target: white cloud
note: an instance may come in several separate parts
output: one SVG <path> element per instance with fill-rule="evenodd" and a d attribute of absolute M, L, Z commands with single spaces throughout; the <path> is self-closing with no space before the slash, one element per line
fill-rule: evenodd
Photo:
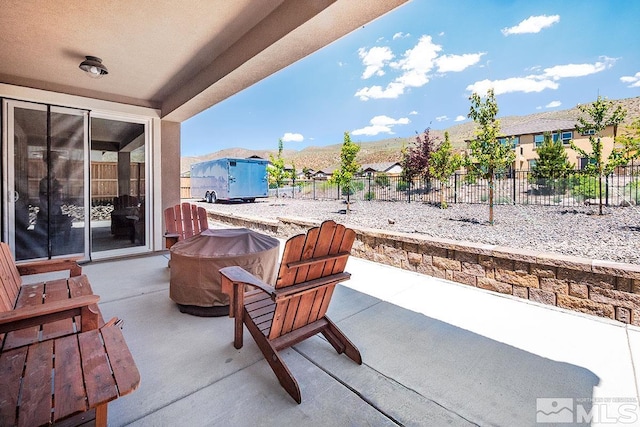
<path fill-rule="evenodd" d="M 543 29 L 548 27 L 560 21 L 560 15 L 554 15 L 549 16 L 545 15 L 540 15 L 538 16 L 532 16 L 522 21 L 517 25 L 512 27 L 504 28 L 500 31 L 506 36 L 513 34 L 538 33 Z"/>
<path fill-rule="evenodd" d="M 354 130 L 350 133 L 353 135 L 362 135 L 373 136 L 377 135 L 381 133 L 394 134 L 392 129 L 394 125 L 405 125 L 410 123 L 410 120 L 407 118 L 402 118 L 396 119 L 383 115 L 373 117 L 370 121 L 371 125 L 366 127 Z"/>
<path fill-rule="evenodd" d="M 555 108 L 561 106 L 562 104 L 561 102 L 556 100 L 557 101 L 552 101 L 545 106 L 545 108 Z"/>
<path fill-rule="evenodd" d="M 381 76 L 385 74 L 383 68 L 388 62 L 394 58 L 394 55 L 389 47 L 374 47 L 368 50 L 361 48 L 358 51 L 359 56 L 362 60 L 363 65 L 366 67 L 362 75 L 362 79 L 367 79 L 375 75 Z"/>
<path fill-rule="evenodd" d="M 459 72 L 479 62 L 482 56 L 487 53 L 481 53 L 468 54 L 456 55 L 446 55 L 438 57 L 435 61 L 438 68 L 438 72 Z"/>
<path fill-rule="evenodd" d="M 419 73 L 427 74 L 434 66 L 434 61 L 438 54 L 443 48 L 439 45 L 433 43 L 431 36 L 422 35 L 415 47 L 404 52 L 402 59 L 395 62 L 389 63 L 392 67 L 403 70 L 406 72 Z"/>
<path fill-rule="evenodd" d="M 398 83 L 393 82 L 388 84 L 384 90 L 381 86 L 374 86 L 367 88 L 366 87 L 361 89 L 356 92 L 355 96 L 358 96 L 361 100 L 365 101 L 369 99 L 393 99 L 397 98 L 404 93 L 404 86 Z"/>
<path fill-rule="evenodd" d="M 394 119 L 390 117 L 383 115 L 379 115 L 381 116 L 376 116 L 371 119 L 370 122 L 373 125 L 382 125 L 386 126 L 400 124 L 405 125 L 410 123 L 410 120 L 407 118 Z"/>
<path fill-rule="evenodd" d="M 540 92 L 546 89 L 556 89 L 560 86 L 555 82 L 548 79 L 540 80 L 532 76 L 519 78 L 511 78 L 491 81 L 487 79 L 473 83 L 466 88 L 468 91 L 477 93 L 483 96 L 489 89 L 493 88 L 495 95 L 514 92 L 523 92 L 527 93 L 534 92 Z"/>
<path fill-rule="evenodd" d="M 557 90 L 560 85 L 556 82 L 563 78 L 570 78 L 581 77 L 600 72 L 612 67 L 616 60 L 612 58 L 604 57 L 601 60 L 593 64 L 573 64 L 561 65 L 545 68 L 541 74 L 535 74 L 523 77 L 515 77 L 499 80 L 490 81 L 486 79 L 467 86 L 468 91 L 480 94 L 486 93 L 488 89 L 493 88 L 495 95 L 507 93 L 518 92 L 530 93 L 533 92 L 540 92 L 547 89 Z"/>
<path fill-rule="evenodd" d="M 411 115 L 418 115 L 418 112 L 414 110 L 415 111 L 412 111 L 408 114 Z"/>
<path fill-rule="evenodd" d="M 299 133 L 294 133 L 286 132 L 282 138 L 281 138 L 283 142 L 302 142 L 304 139 L 303 135 Z"/>
<path fill-rule="evenodd" d="M 384 89 L 379 85 L 363 88 L 357 91 L 355 95 L 364 101 L 371 99 L 379 99 L 383 98 L 390 99 L 396 98 L 403 94 L 406 87 L 420 87 L 428 83 L 429 79 L 427 74 L 434 66 L 434 61 L 442 47 L 433 43 L 430 36 L 422 36 L 414 48 L 408 50 L 404 53 L 402 58 L 398 61 L 389 63 L 391 67 L 403 73 L 393 81 L 388 84 Z M 373 75 L 367 68 L 363 74 L 363 78 L 367 75 Z M 360 55 L 363 59 L 363 49 L 360 49 Z"/>
<path fill-rule="evenodd" d="M 467 117 L 462 115 L 458 115 L 454 120 L 456 122 L 458 122 L 463 121 L 467 119 Z"/>
<path fill-rule="evenodd" d="M 445 34 L 445 32 L 443 31 L 438 34 L 440 36 L 444 36 Z"/>
<path fill-rule="evenodd" d="M 626 76 L 620 77 L 620 81 L 624 83 L 628 83 L 630 88 L 640 87 L 640 72 L 638 72 L 633 76 Z"/>
<path fill-rule="evenodd" d="M 444 115 L 443 116 L 439 116 L 434 119 L 438 122 L 448 121 L 449 120 L 448 116 Z"/>
<path fill-rule="evenodd" d="M 410 34 L 408 33 L 398 32 L 393 35 L 392 39 L 395 40 L 399 38 L 403 38 L 410 37 Z"/>
<path fill-rule="evenodd" d="M 406 88 L 421 87 L 427 84 L 430 80 L 432 71 L 437 67 L 439 72 L 459 72 L 477 63 L 485 53 L 439 56 L 443 48 L 439 45 L 434 43 L 431 36 L 422 35 L 414 47 L 405 51 L 400 59 L 391 61 L 394 56 L 393 52 L 387 47 L 376 47 L 369 50 L 359 48 L 359 54 L 366 68 L 362 76 L 363 80 L 375 75 L 382 76 L 386 73 L 383 68 L 387 65 L 393 70 L 400 74 L 385 86 L 377 85 L 361 88 L 354 95 L 365 101 L 372 99 L 394 99 L 404 94 Z"/>
<path fill-rule="evenodd" d="M 377 135 L 381 133 L 393 134 L 391 127 L 385 126 L 375 126 L 371 125 L 373 126 L 368 126 L 363 128 L 357 129 L 352 131 L 351 134 L 355 136 L 360 135 L 373 136 Z"/>
<path fill-rule="evenodd" d="M 545 76 L 557 80 L 561 78 L 574 77 L 580 77 L 600 72 L 610 68 L 615 64 L 616 60 L 612 58 L 603 57 L 602 60 L 592 64 L 573 64 L 559 65 L 544 69 L 543 74 Z"/>

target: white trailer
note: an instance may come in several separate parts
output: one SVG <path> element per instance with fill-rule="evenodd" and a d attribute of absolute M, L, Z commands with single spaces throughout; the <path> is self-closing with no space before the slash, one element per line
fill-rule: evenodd
<path fill-rule="evenodd" d="M 215 203 L 219 200 L 239 200 L 254 202 L 256 198 L 268 197 L 268 182 L 267 169 L 268 161 L 261 159 L 250 159 L 224 158 L 193 164 L 191 168 L 191 198 L 203 198 L 210 203 Z"/>

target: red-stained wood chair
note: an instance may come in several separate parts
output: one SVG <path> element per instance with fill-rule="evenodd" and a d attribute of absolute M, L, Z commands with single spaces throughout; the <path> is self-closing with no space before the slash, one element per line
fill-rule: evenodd
<path fill-rule="evenodd" d="M 298 384 L 280 356 L 279 351 L 292 346 L 318 333 L 322 333 L 339 354 L 344 353 L 358 364 L 362 363 L 360 352 L 355 346 L 326 315 L 335 286 L 339 283 L 348 280 L 351 275 L 344 270 L 356 233 L 332 221 L 325 221 L 318 227 L 310 229 L 308 233 L 295 236 L 287 241 L 276 282 L 273 286 L 266 284 L 240 267 L 227 267 L 220 270 L 222 277 L 222 290 L 230 296 L 230 316 L 235 318 L 234 346 L 238 349 L 243 346 L 243 322 L 249 331 L 283 387 L 300 404 L 301 396 Z"/>
<path fill-rule="evenodd" d="M 170 249 L 177 242 L 201 233 L 208 228 L 208 222 L 206 210 L 202 207 L 190 204 L 186 202 L 164 210 L 164 215 L 166 230 L 164 236 L 166 249 Z"/>

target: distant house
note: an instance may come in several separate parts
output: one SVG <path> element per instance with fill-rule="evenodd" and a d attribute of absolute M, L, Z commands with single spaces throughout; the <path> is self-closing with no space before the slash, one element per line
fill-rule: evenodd
<path fill-rule="evenodd" d="M 569 162 L 574 165 L 576 169 L 583 169 L 587 163 L 587 159 L 580 156 L 578 152 L 572 149 L 570 144 L 572 140 L 579 147 L 589 153 L 593 150 L 588 137 L 594 133 L 582 134 L 576 130 L 577 121 L 573 119 L 535 119 L 512 126 L 508 126 L 501 130 L 504 136 L 498 139 L 502 144 L 511 144 L 516 154 L 513 170 L 530 171 L 534 167 L 538 158 L 537 149 L 544 143 L 544 134 L 548 132 L 555 141 L 561 140 L 568 156 Z M 614 147 L 613 132 L 613 126 L 609 126 L 603 131 L 601 140 L 603 147 L 603 158 L 608 157 Z"/>
<path fill-rule="evenodd" d="M 384 173 L 390 176 L 400 176 L 402 173 L 402 165 L 398 162 L 383 162 L 379 163 L 363 164 L 362 167 L 362 175 L 370 175 L 374 176 L 381 173 Z"/>
<path fill-rule="evenodd" d="M 337 168 L 338 167 L 329 167 L 331 168 L 327 168 L 321 169 L 315 172 L 312 176 L 312 178 L 317 179 L 327 179 L 331 178 L 331 177 Z"/>

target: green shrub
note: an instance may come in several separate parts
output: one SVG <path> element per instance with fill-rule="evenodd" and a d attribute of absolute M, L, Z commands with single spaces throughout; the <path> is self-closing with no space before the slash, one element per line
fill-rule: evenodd
<path fill-rule="evenodd" d="M 542 195 L 551 195 L 564 194 L 568 187 L 568 182 L 566 178 L 536 178 L 530 177 L 529 179 L 531 183 L 535 185 L 535 192 Z"/>
<path fill-rule="evenodd" d="M 375 193 L 372 191 L 370 191 L 366 193 L 364 198 L 366 199 L 364 200 L 370 201 L 375 199 Z"/>
<path fill-rule="evenodd" d="M 637 205 L 640 204 L 640 179 L 636 179 L 636 180 L 629 183 L 625 186 L 624 194 L 626 199 L 633 202 Z"/>
<path fill-rule="evenodd" d="M 574 176 L 571 180 L 571 195 L 575 198 L 579 200 L 590 199 L 598 199 L 600 195 L 599 188 L 598 177 L 587 175 L 580 175 Z M 604 184 L 603 189 L 604 191 Z"/>
<path fill-rule="evenodd" d="M 341 194 L 344 196 L 350 195 L 350 196 L 355 194 L 356 192 L 361 191 L 364 189 L 364 183 L 361 181 L 351 181 L 350 185 L 342 187 L 341 190 Z"/>
<path fill-rule="evenodd" d="M 374 179 L 375 184 L 381 187 L 388 187 L 390 186 L 390 182 L 389 178 L 387 174 L 383 172 L 376 175 L 375 180 Z"/>
<path fill-rule="evenodd" d="M 396 185 L 396 191 L 406 191 L 409 187 L 409 183 L 403 180 L 400 180 Z"/>

